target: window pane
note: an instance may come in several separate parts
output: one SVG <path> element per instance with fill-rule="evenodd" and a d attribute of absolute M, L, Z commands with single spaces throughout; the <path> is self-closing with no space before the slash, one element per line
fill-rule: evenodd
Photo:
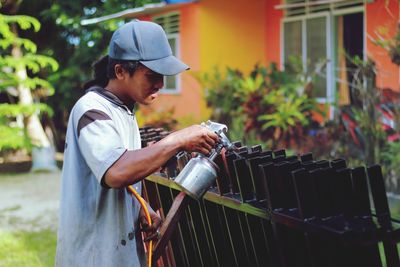
<path fill-rule="evenodd" d="M 175 90 L 176 88 L 176 76 L 165 76 L 164 87 L 164 88 L 168 90 L 169 89 Z M 170 42 L 171 49 L 173 54 L 176 55 L 176 38 L 171 38 L 173 37 L 169 38 L 168 37 L 169 44 Z"/>
<path fill-rule="evenodd" d="M 335 20 L 336 24 L 336 36 L 335 54 L 336 58 L 335 62 L 336 64 L 335 68 L 336 88 L 339 94 L 339 104 L 342 105 L 354 104 L 358 101 L 352 97 L 356 96 L 354 95 L 352 85 L 356 66 L 353 63 L 352 59 L 356 56 L 363 58 L 364 45 L 363 20 L 363 13 L 355 13 L 341 16 L 337 16 Z"/>
<path fill-rule="evenodd" d="M 301 21 L 295 21 L 293 22 L 285 22 L 284 25 L 284 61 L 286 65 L 289 61 L 289 57 L 292 56 L 296 56 L 301 57 L 302 55 L 302 30 Z"/>
<path fill-rule="evenodd" d="M 316 64 L 324 60 L 326 60 L 327 56 L 326 38 L 326 17 L 319 18 L 315 18 L 306 20 L 307 44 L 307 49 L 308 65 L 311 71 L 315 69 Z M 324 98 L 327 96 L 327 81 L 326 77 L 327 73 L 326 68 L 324 68 L 322 73 L 323 77 L 321 75 L 317 75 L 314 86 L 314 96 Z"/>
<path fill-rule="evenodd" d="M 171 47 L 172 51 L 173 54 L 176 55 L 176 38 L 168 38 L 168 41 Z"/>
<path fill-rule="evenodd" d="M 176 89 L 176 77 L 174 76 L 166 76 L 165 79 L 165 89 L 174 89 L 172 90 Z"/>

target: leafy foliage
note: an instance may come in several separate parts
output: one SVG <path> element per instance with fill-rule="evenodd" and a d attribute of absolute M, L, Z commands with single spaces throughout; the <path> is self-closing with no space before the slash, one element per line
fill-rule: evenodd
<path fill-rule="evenodd" d="M 31 105 L 15 104 L 11 104 L 5 103 L 0 105 L 0 119 L 3 118 L 13 118 L 22 115 L 26 117 L 35 113 L 36 112 L 40 111 L 48 113 L 51 117 L 53 111 L 52 110 L 49 106 L 43 103 L 36 103 Z"/>
<path fill-rule="evenodd" d="M 10 150 L 15 150 L 23 148 L 26 148 L 30 146 L 29 140 L 24 132 L 24 129 L 20 127 L 0 124 L 0 151 L 4 153 Z"/>
<path fill-rule="evenodd" d="M 156 0 L 128 0 L 124 1 L 110 0 L 105 1 L 101 0 L 92 1 L 86 0 L 62 0 L 58 1 L 48 0 L 36 0 L 34 5 L 30 1 L 24 0 L 20 6 L 19 13 L 36 17 L 43 27 L 35 34 L 31 32 L 25 32 L 24 36 L 29 37 L 38 47 L 39 52 L 57 59 L 60 65 L 57 72 L 49 73 L 47 81 L 57 89 L 47 102 L 54 109 L 54 124 L 58 131 L 59 139 L 58 149 L 63 150 L 63 136 L 66 130 L 68 116 L 73 104 L 85 93 L 81 86 L 92 77 L 92 64 L 99 58 L 107 52 L 108 43 L 114 30 L 123 23 L 125 19 L 115 19 L 95 24 L 82 26 L 80 23 L 83 19 L 104 16 L 130 8 L 138 7 L 148 3 L 161 2 Z"/>
<path fill-rule="evenodd" d="M 195 77 L 206 87 L 205 92 L 207 104 L 208 106 L 213 108 L 212 118 L 217 121 L 224 122 L 229 125 L 233 116 L 238 115 L 238 108 L 242 103 L 240 92 L 240 85 L 243 75 L 240 71 L 231 69 L 227 66 L 225 75 L 222 74 L 218 68 L 214 68 L 214 72 L 210 74 L 208 73 L 196 73 Z"/>
<path fill-rule="evenodd" d="M 13 88 L 20 86 L 34 90 L 39 90 L 47 95 L 51 95 L 54 91 L 53 87 L 48 81 L 33 75 L 38 74 L 43 69 L 48 67 L 52 71 L 56 71 L 58 67 L 58 63 L 51 57 L 36 54 L 37 48 L 36 44 L 28 39 L 18 37 L 16 24 L 23 30 L 33 29 L 36 33 L 40 28 L 40 24 L 38 20 L 32 17 L 19 15 L 11 16 L 0 14 L 0 46 L 2 50 L 0 53 L 0 82 L 0 92 L 8 92 Z M 15 118 L 19 116 L 28 116 L 41 111 L 45 111 L 51 114 L 51 108 L 45 104 L 41 103 L 30 105 L 1 103 L 0 106 L 0 126 L 1 130 L 0 143 L 0 150 L 17 149 L 30 146 L 27 137 L 23 128 L 15 123 Z M 11 50 L 16 48 L 20 49 L 22 53 L 16 57 L 10 55 Z M 28 70 L 31 75 L 21 75 L 21 70 Z"/>
<path fill-rule="evenodd" d="M 378 46 L 381 47 L 386 50 L 392 62 L 398 66 L 400 66 L 400 24 L 398 24 L 397 27 L 396 33 L 392 36 L 388 36 L 387 33 L 387 28 L 383 27 L 377 28 L 379 29 L 375 32 L 378 37 L 376 40 L 373 40 L 373 43 Z"/>
<path fill-rule="evenodd" d="M 323 114 L 316 101 L 312 96 L 312 77 L 308 74 L 302 72 L 302 68 L 299 68 L 297 59 L 292 59 L 292 65 L 287 68 L 291 71 L 278 71 L 276 64 L 271 64 L 268 68 L 257 65 L 247 77 L 237 70 L 227 69 L 225 78 L 217 69 L 211 77 L 209 74 L 197 75 L 206 88 L 207 105 L 213 108 L 213 118 L 230 126 L 229 133 L 239 139 L 245 141 L 247 136 L 253 144 L 259 141 L 266 142 L 270 148 L 276 148 L 283 145 L 288 146 L 299 146 L 313 123 L 317 123 L 313 118 L 314 113 Z"/>
<path fill-rule="evenodd" d="M 400 148 L 400 142 L 389 142 L 391 143 L 387 143 L 383 150 L 381 155 L 382 157 L 382 162 L 385 163 L 386 169 L 390 177 L 395 177 L 397 180 L 400 176 L 400 152 L 399 154 Z"/>
<path fill-rule="evenodd" d="M 358 70 L 354 75 L 354 84 L 355 82 L 354 91 L 358 101 L 351 107 L 361 130 L 363 137 L 364 136 L 362 154 L 363 158 L 367 164 L 372 164 L 380 161 L 381 147 L 385 141 L 386 137 L 385 133 L 380 123 L 380 119 L 382 115 L 379 109 L 377 108 L 381 102 L 381 91 L 376 86 L 376 72 L 375 63 L 371 60 L 364 61 L 357 57 L 356 56 L 353 60 Z"/>
<path fill-rule="evenodd" d="M 135 112 L 135 115 L 140 126 L 150 126 L 156 128 L 163 128 L 163 129 L 171 131 L 171 130 L 175 130 L 176 127 L 178 122 L 173 117 L 174 110 L 172 107 L 171 109 L 159 111 L 148 110 L 145 112 L 143 112 L 139 110 Z"/>

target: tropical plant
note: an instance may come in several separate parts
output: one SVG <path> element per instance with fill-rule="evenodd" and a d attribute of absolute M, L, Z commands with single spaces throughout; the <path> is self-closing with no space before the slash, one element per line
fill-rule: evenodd
<path fill-rule="evenodd" d="M 208 106 L 213 109 L 213 118 L 226 124 L 230 127 L 230 135 L 239 140 L 248 140 L 252 143 L 266 142 L 269 147 L 273 149 L 282 146 L 299 148 L 308 131 L 316 122 L 313 118 L 314 113 L 323 114 L 316 101 L 312 96 L 312 79 L 309 74 L 302 72 L 302 67 L 297 58 L 293 58 L 286 71 L 280 71 L 274 63 L 267 68 L 257 64 L 248 76 L 239 71 L 228 68 L 224 77 L 217 68 L 213 75 L 205 74 L 197 76 L 206 89 L 206 98 Z"/>
<path fill-rule="evenodd" d="M 354 105 L 352 105 L 351 109 L 354 114 L 362 133 L 364 139 L 363 142 L 362 157 L 368 165 L 380 162 L 381 147 L 384 145 L 386 137 L 385 133 L 380 122 L 380 118 L 382 117 L 381 111 L 377 108 L 381 102 L 382 97 L 381 92 L 376 86 L 376 72 L 375 63 L 371 60 L 364 61 L 356 56 L 353 60 L 357 70 L 354 75 L 354 81 L 353 92 L 356 100 Z"/>
<path fill-rule="evenodd" d="M 240 86 L 243 76 L 243 75 L 240 71 L 227 67 L 225 73 L 223 73 L 215 66 L 213 73 L 195 73 L 194 75 L 204 88 L 206 103 L 208 107 L 212 108 L 211 119 L 227 125 L 229 129 L 229 134 L 232 140 L 244 140 L 245 136 L 243 130 L 244 120 L 244 116 L 242 112 L 241 106 L 243 102 L 240 90 Z"/>
<path fill-rule="evenodd" d="M 39 20 L 42 26 L 36 34 L 32 31 L 24 32 L 24 36 L 32 40 L 38 47 L 38 52 L 56 58 L 60 64 L 58 72 L 49 73 L 47 79 L 57 90 L 46 101 L 54 111 L 53 119 L 48 121 L 53 122 L 52 128 L 57 132 L 53 133 L 56 138 L 58 151 L 63 151 L 65 135 L 69 113 L 75 103 L 85 92 L 82 88 L 83 84 L 92 78 L 92 64 L 99 58 L 107 53 L 108 43 L 114 30 L 126 20 L 132 19 L 119 18 L 83 26 L 80 22 L 84 19 L 105 16 L 131 8 L 139 7 L 152 2 L 161 2 L 157 0 L 127 0 L 123 1 L 113 0 L 101 1 L 79 0 L 37 0 L 33 1 L 21 0 L 10 0 L 5 2 L 15 1 L 19 2 L 18 14 L 23 14 L 33 16 Z M 8 12 L 9 8 L 5 5 L 0 11 Z"/>
<path fill-rule="evenodd" d="M 388 143 L 387 143 L 383 150 L 381 155 L 382 157 L 382 161 L 384 164 L 386 172 L 390 178 L 394 178 L 395 181 L 396 179 L 398 184 L 399 182 L 398 180 L 400 176 L 400 142 L 390 142 Z"/>
<path fill-rule="evenodd" d="M 173 117 L 174 112 L 174 108 L 170 108 L 165 110 L 161 110 L 155 111 L 147 106 L 146 110 L 139 110 L 135 112 L 136 117 L 139 125 L 143 126 L 147 126 L 157 128 L 162 128 L 169 131 L 175 130 L 178 122 Z"/>
<path fill-rule="evenodd" d="M 388 29 L 385 27 L 379 27 L 375 33 L 376 34 L 378 38 L 373 40 L 373 43 L 378 46 L 381 47 L 386 50 L 392 62 L 398 66 L 400 66 L 400 22 L 398 22 L 396 33 L 392 36 L 388 36 Z"/>
<path fill-rule="evenodd" d="M 237 114 L 238 108 L 242 103 L 240 95 L 240 86 L 242 77 L 242 73 L 240 71 L 232 69 L 228 67 L 226 69 L 226 73 L 222 74 L 216 66 L 212 74 L 206 73 L 198 73 L 194 75 L 202 84 L 205 88 L 205 95 L 207 106 L 208 106 L 213 108 L 212 119 L 230 125 L 232 119 L 232 115 Z"/>
<path fill-rule="evenodd" d="M 38 101 L 41 96 L 47 96 L 54 93 L 54 88 L 48 81 L 40 77 L 43 73 L 40 72 L 47 69 L 54 71 L 58 69 L 58 64 L 53 58 L 46 56 L 37 54 L 37 48 L 36 44 L 28 39 L 19 37 L 19 30 L 27 30 L 32 29 L 37 32 L 40 28 L 40 24 L 38 20 L 30 16 L 14 15 L 12 16 L 0 14 L 0 46 L 2 49 L 0 53 L 0 92 L 6 92 L 11 103 L 4 103 L 0 104 L 0 125 L 3 135 L 8 135 L 0 140 L 0 151 L 5 151 L 33 146 L 38 147 L 48 147 L 50 144 L 48 139 L 39 120 L 38 115 L 44 111 L 51 114 L 51 108 L 45 104 Z"/>
<path fill-rule="evenodd" d="M 315 99 L 312 95 L 312 79 L 311 74 L 304 73 L 298 59 L 291 57 L 290 62 L 285 71 L 280 71 L 275 64 L 271 64 L 269 68 L 265 68 L 257 66 L 250 76 L 254 81 L 253 85 L 260 88 L 257 89 L 246 87 L 245 101 L 243 105 L 247 115 L 246 131 L 256 130 L 261 140 L 267 142 L 270 147 L 275 148 L 283 146 L 295 149 L 300 149 L 311 128 L 318 124 L 312 117 L 316 114 L 324 114 L 318 105 Z"/>

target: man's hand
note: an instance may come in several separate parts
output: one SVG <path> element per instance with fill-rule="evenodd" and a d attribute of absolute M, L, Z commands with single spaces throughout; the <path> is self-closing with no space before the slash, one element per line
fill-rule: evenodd
<path fill-rule="evenodd" d="M 146 203 L 152 222 L 152 225 L 149 226 L 147 221 L 146 218 L 143 208 L 140 209 L 139 218 L 142 227 L 142 231 L 146 233 L 148 235 L 147 236 L 144 241 L 146 242 L 147 241 L 151 239 L 158 239 L 158 230 L 161 225 L 162 221 L 161 217 L 153 210 L 147 202 Z"/>
<path fill-rule="evenodd" d="M 215 145 L 219 138 L 218 135 L 204 127 L 199 125 L 194 125 L 172 133 L 166 138 L 172 138 L 173 142 L 178 142 L 181 148 L 189 152 L 199 152 L 205 155 L 209 154 Z"/>

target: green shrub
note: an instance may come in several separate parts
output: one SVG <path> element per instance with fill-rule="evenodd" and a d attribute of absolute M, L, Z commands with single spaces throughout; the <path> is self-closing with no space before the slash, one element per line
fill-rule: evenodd
<path fill-rule="evenodd" d="M 257 64 L 248 76 L 237 70 L 227 68 L 225 76 L 216 68 L 213 74 L 205 74 L 197 76 L 206 89 L 206 98 L 208 106 L 212 108 L 212 119 L 228 125 L 229 129 L 229 134 L 232 140 L 241 140 L 248 144 L 264 142 L 271 148 L 300 146 L 310 127 L 314 127 L 316 122 L 313 118 L 314 113 L 323 114 L 312 94 L 312 75 L 303 72 L 301 63 L 297 58 L 293 58 L 290 65 L 283 71 L 278 70 L 276 64 L 272 64 L 267 68 Z"/>

